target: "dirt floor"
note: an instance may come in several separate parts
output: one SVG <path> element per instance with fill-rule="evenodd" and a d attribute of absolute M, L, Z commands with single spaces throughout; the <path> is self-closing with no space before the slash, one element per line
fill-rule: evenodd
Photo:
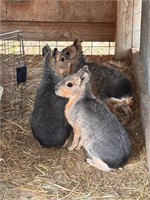
<path fill-rule="evenodd" d="M 125 128 L 127 131 L 132 142 L 133 152 L 131 157 L 126 165 L 121 169 L 116 170 L 112 172 L 103 172 L 86 164 L 85 162 L 86 154 L 83 149 L 76 151 L 68 151 L 67 149 L 45 148 L 41 147 L 34 138 L 31 132 L 29 121 L 28 121 L 33 108 L 35 95 L 42 73 L 42 65 L 43 61 L 41 56 L 32 56 L 27 57 L 28 73 L 26 100 L 25 108 L 22 117 L 18 117 L 16 120 L 8 119 L 3 119 L 1 124 L 2 134 L 0 142 L 1 150 L 1 155 L 0 159 L 1 171 L 0 199 L 5 200 L 23 200 L 27 199 L 34 200 L 113 200 L 149 200 L 148 193 L 150 190 L 148 171 L 145 154 L 145 149 L 140 117 L 139 106 L 133 73 L 133 72 L 130 62 L 117 62 L 111 61 L 107 62 L 111 67 L 115 67 L 115 66 L 129 77 L 133 84 L 134 90 L 134 104 L 132 107 L 132 118 Z M 90 57 L 95 60 L 100 61 L 101 57 Z"/>

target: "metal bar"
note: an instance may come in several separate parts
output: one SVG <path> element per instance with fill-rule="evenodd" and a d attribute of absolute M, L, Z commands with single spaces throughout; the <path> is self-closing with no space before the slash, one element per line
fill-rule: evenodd
<path fill-rule="evenodd" d="M 16 81 L 16 67 L 18 67 L 25 63 L 25 54 L 23 40 L 23 35 L 22 35 L 20 30 L 19 30 L 11 32 L 0 34 L 0 42 L 1 42 L 0 46 L 2 51 L 0 51 L 2 56 L 2 63 L 1 61 L 2 71 L 2 84 L 4 87 L 4 91 L 2 105 L 2 113 L 4 118 L 10 118 L 17 117 L 22 113 L 23 109 L 26 92 L 26 84 L 23 85 L 22 82 L 19 86 L 18 90 L 18 85 Z"/>
<path fill-rule="evenodd" d="M 0 37 L 10 35 L 11 34 L 15 34 L 23 32 L 21 30 L 17 30 L 15 31 L 9 32 L 0 34 Z"/>
<path fill-rule="evenodd" d="M 6 40 L 13 39 L 11 38 L 16 38 L 16 42 L 17 40 L 17 36 L 12 36 L 3 38 L 0 39 Z"/>

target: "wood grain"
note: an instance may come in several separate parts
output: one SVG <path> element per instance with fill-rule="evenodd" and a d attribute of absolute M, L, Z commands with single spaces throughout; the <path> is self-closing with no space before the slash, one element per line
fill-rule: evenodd
<path fill-rule="evenodd" d="M 132 24 L 133 22 L 132 33 L 132 48 L 140 48 L 140 40 L 141 24 L 141 10 L 142 0 L 134 0 L 133 3 L 134 3 L 133 8 L 133 17 Z"/>
<path fill-rule="evenodd" d="M 148 85 L 148 92 L 150 97 L 150 1 L 143 1 L 142 4 L 142 19 L 141 24 L 142 22 L 141 29 L 141 38 L 140 53 L 141 59 L 144 67 L 146 80 Z"/>
<path fill-rule="evenodd" d="M 145 73 L 144 66 L 140 58 L 140 53 L 139 49 L 132 48 L 134 49 L 130 50 L 132 51 L 132 63 L 134 71 L 135 78 L 136 80 L 136 84 L 138 91 L 139 98 L 140 104 L 140 109 L 142 125 L 143 130 L 145 137 L 146 154 L 148 166 L 149 168 L 149 175 L 150 173 L 150 133 L 150 122 L 150 97 L 148 94 L 148 88 L 147 83 L 145 77 Z"/>
<path fill-rule="evenodd" d="M 84 1 L 86 0 L 78 1 L 64 1 L 56 0 L 58 1 L 50 0 L 28 0 L 19 2 L 15 1 L 10 1 L 4 0 L 6 1 L 1 1 L 1 16 L 2 20 L 7 21 L 32 21 L 55 22 L 115 22 L 116 16 L 116 1 L 98 1 L 92 0 Z"/>
<path fill-rule="evenodd" d="M 117 60 L 122 59 L 126 59 L 128 56 L 128 51 L 131 47 L 132 41 L 132 30 L 133 8 L 133 0 L 118 0 L 117 5 L 117 10 L 116 33 L 116 38 L 115 55 L 115 59 Z"/>
<path fill-rule="evenodd" d="M 25 40 L 31 40 L 35 41 L 38 40 L 45 41 L 49 40 L 50 41 L 54 40 L 59 41 L 72 41 L 76 38 L 83 39 L 81 40 L 88 41 L 114 41 L 115 37 L 115 23 L 59 23 L 33 22 L 2 22 L 1 24 L 1 28 L 2 32 L 6 32 L 13 31 L 19 28 L 23 31 Z"/>

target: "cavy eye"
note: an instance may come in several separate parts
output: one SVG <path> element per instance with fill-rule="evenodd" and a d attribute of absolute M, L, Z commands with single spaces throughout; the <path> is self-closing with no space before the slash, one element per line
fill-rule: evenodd
<path fill-rule="evenodd" d="M 67 85 L 68 87 L 72 87 L 74 85 L 72 83 L 68 83 Z"/>
<path fill-rule="evenodd" d="M 64 62 L 65 58 L 63 57 L 62 56 L 61 61 Z"/>
<path fill-rule="evenodd" d="M 70 53 L 68 52 L 66 52 L 66 55 L 70 56 Z"/>

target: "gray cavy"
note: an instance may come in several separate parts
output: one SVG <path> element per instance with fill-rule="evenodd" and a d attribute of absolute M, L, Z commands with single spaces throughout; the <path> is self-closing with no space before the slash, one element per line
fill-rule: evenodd
<path fill-rule="evenodd" d="M 132 104 L 132 85 L 128 78 L 123 74 L 117 70 L 95 62 L 92 62 L 88 61 L 82 51 L 82 47 L 81 42 L 80 40 L 76 39 L 72 45 L 67 47 L 62 50 L 65 54 L 69 56 L 71 63 L 71 68 L 70 74 L 76 72 L 80 69 L 85 65 L 88 65 L 89 70 L 91 74 L 91 78 L 92 90 L 95 96 L 100 99 L 105 103 L 106 103 L 113 113 L 116 113 L 117 108 L 120 108 L 125 114 L 124 118 L 122 122 L 124 124 L 126 124 L 129 120 L 131 115 L 131 111 L 130 107 Z"/>
<path fill-rule="evenodd" d="M 96 98 L 91 91 L 90 77 L 90 73 L 87 66 L 84 67 L 74 74 L 66 77 L 59 83 L 55 87 L 55 93 L 60 96 L 64 97 L 69 98 L 69 102 L 66 104 L 65 111 L 65 115 L 67 119 L 69 124 L 73 127 L 74 131 L 74 136 L 72 144 L 68 149 L 72 151 L 75 147 L 79 149 L 82 145 L 86 151 L 88 155 L 86 162 L 95 167 L 101 170 L 106 171 L 110 171 L 113 169 L 120 167 L 126 163 L 131 153 L 131 143 L 129 138 L 121 123 L 119 122 L 117 118 L 109 109 L 106 104 Z"/>
<path fill-rule="evenodd" d="M 69 68 L 69 61 L 64 53 L 60 52 L 55 48 L 53 52 L 52 52 L 50 48 L 48 45 L 44 46 L 42 50 L 43 56 L 45 56 L 45 61 L 43 69 L 43 77 L 42 79 L 36 95 L 34 107 L 31 117 L 30 121 L 31 127 L 33 134 L 42 146 L 49 147 L 56 147 L 64 145 L 64 144 L 70 135 L 72 128 L 67 122 L 67 121 L 64 115 L 64 110 L 65 106 L 68 101 L 68 100 L 62 97 L 58 97 L 54 92 L 54 88 L 57 83 L 63 79 L 59 76 L 63 76 L 63 73 L 66 72 L 65 69 Z"/>

